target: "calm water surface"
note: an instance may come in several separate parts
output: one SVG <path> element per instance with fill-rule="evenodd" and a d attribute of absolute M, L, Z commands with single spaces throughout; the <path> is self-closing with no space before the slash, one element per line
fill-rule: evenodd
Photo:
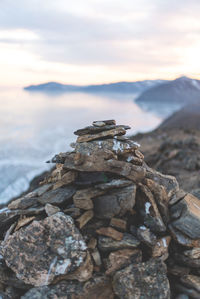
<path fill-rule="evenodd" d="M 130 134 L 152 130 L 162 121 L 163 117 L 141 109 L 133 100 L 137 95 L 104 94 L 68 93 L 51 96 L 40 93 L 29 93 L 20 89 L 0 89 L 0 203 L 4 203 L 14 196 L 18 195 L 23 191 L 27 189 L 30 181 L 34 176 L 49 168 L 45 161 L 50 158 L 56 153 L 69 150 L 70 148 L 69 144 L 77 138 L 72 134 L 74 130 L 81 128 L 92 123 L 93 120 L 110 119 L 116 119 L 118 124 L 124 124 L 129 125 L 133 128 L 127 132 Z"/>

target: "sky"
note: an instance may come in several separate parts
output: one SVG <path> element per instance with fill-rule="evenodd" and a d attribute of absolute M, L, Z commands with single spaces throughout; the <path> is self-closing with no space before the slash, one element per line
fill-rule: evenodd
<path fill-rule="evenodd" d="M 194 0 L 80 0 L 0 0 L 0 86 L 23 86 L 51 81 L 55 81 L 68 84 L 82 84 L 103 83 L 121 81 L 132 81 L 148 79 L 172 79 L 184 75 L 195 78 L 200 79 L 200 0 Z"/>

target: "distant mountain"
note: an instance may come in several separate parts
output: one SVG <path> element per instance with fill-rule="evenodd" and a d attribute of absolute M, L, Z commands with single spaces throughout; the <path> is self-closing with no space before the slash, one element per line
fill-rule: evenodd
<path fill-rule="evenodd" d="M 71 92 L 76 91 L 81 87 L 79 86 L 71 85 L 67 85 L 55 82 L 50 82 L 46 83 L 37 85 L 31 85 L 24 88 L 26 90 L 31 91 L 49 92 Z"/>
<path fill-rule="evenodd" d="M 25 87 L 24 89 L 33 92 L 33 91 L 40 92 L 50 92 L 48 93 L 57 92 L 73 92 L 102 93 L 140 93 L 146 90 L 155 86 L 157 86 L 168 81 L 162 80 L 143 80 L 145 81 L 127 82 L 120 82 L 105 84 L 93 85 L 89 85 L 83 86 L 62 84 L 54 82 L 50 82 L 42 84 L 37 85 L 33 85 Z"/>
<path fill-rule="evenodd" d="M 200 81 L 198 80 L 192 79 L 185 77 L 180 77 L 180 78 L 157 85 L 146 90 L 135 100 L 138 104 L 146 103 L 159 104 L 159 105 L 163 103 L 171 103 L 175 104 L 175 103 L 183 105 L 187 104 L 192 103 L 200 102 Z"/>

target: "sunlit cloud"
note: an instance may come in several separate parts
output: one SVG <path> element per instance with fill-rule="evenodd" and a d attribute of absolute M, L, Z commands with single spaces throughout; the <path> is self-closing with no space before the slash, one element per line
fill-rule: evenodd
<path fill-rule="evenodd" d="M 16 84 L 21 86 L 42 81 L 58 81 L 77 84 L 84 84 L 126 80 L 130 81 L 135 80 L 162 78 L 173 78 L 182 74 L 199 77 L 200 62 L 198 56 L 200 48 L 199 44 L 200 26 L 199 20 L 200 4 L 198 0 L 167 1 L 159 0 L 118 0 L 114 2 L 110 0 L 78 0 L 72 1 L 60 0 L 56 1 L 48 0 L 48 6 L 46 1 L 32 0 L 27 1 L 23 0 L 1 0 L 0 5 L 0 58 L 1 68 L 0 73 L 2 85 Z"/>
<path fill-rule="evenodd" d="M 39 38 L 39 36 L 35 33 L 29 30 L 23 29 L 7 29 L 3 30 L 0 30 L 0 42 L 3 41 L 12 41 L 10 42 L 19 41 L 17 42 L 26 41 L 31 41 L 38 40 Z"/>

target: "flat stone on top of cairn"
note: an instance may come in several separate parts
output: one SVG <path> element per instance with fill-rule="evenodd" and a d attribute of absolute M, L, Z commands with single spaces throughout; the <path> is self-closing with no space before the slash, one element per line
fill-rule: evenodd
<path fill-rule="evenodd" d="M 104 138 L 125 135 L 127 130 L 131 128 L 129 126 L 121 125 L 116 125 L 116 122 L 113 120 L 106 120 L 104 121 L 94 121 L 92 126 L 88 126 L 82 129 L 80 129 L 74 132 L 74 134 L 80 136 L 77 138 L 77 142 L 87 142 L 93 140 Z"/>

